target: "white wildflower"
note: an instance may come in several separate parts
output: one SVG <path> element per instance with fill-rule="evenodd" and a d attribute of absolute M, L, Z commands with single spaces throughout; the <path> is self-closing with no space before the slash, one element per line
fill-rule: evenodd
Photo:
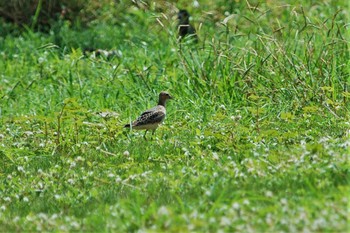
<path fill-rule="evenodd" d="M 72 168 L 76 167 L 76 163 L 74 161 L 70 163 L 70 168 Z"/>
<path fill-rule="evenodd" d="M 169 215 L 169 211 L 165 206 L 161 206 L 158 210 L 158 215 L 163 216 L 168 216 Z"/>
<path fill-rule="evenodd" d="M 72 185 L 76 182 L 74 180 L 70 178 L 70 179 L 67 180 L 68 183 Z"/>
<path fill-rule="evenodd" d="M 215 152 L 213 152 L 213 159 L 215 160 L 219 160 L 219 157 L 217 153 Z"/>
<path fill-rule="evenodd" d="M 288 203 L 287 199 L 283 198 L 280 200 L 280 201 L 282 205 L 287 205 Z"/>
<path fill-rule="evenodd" d="M 210 190 L 206 190 L 205 193 L 206 196 L 211 196 L 211 191 Z"/>
<path fill-rule="evenodd" d="M 266 191 L 265 194 L 266 197 L 273 197 L 273 193 L 270 191 Z"/>
<path fill-rule="evenodd" d="M 236 210 L 239 210 L 240 208 L 240 207 L 239 203 L 236 202 L 232 204 L 232 208 Z"/>
<path fill-rule="evenodd" d="M 200 5 L 198 1 L 196 0 L 194 0 L 193 3 L 193 7 L 198 8 Z"/>
<path fill-rule="evenodd" d="M 18 166 L 17 169 L 19 172 L 23 172 L 24 174 L 25 171 L 23 167 L 22 166 Z"/>
<path fill-rule="evenodd" d="M 118 183 L 119 183 L 123 180 L 119 177 L 120 176 L 116 177 L 115 182 Z"/>
<path fill-rule="evenodd" d="M 222 218 L 221 216 L 220 225 L 223 226 L 228 226 L 232 224 L 231 219 L 227 218 L 229 217 L 224 216 Z"/>
<path fill-rule="evenodd" d="M 70 223 L 73 228 L 78 229 L 80 228 L 80 226 L 78 222 L 74 221 Z"/>
<path fill-rule="evenodd" d="M 250 203 L 251 202 L 247 199 L 246 198 L 243 202 L 244 205 L 249 205 Z"/>

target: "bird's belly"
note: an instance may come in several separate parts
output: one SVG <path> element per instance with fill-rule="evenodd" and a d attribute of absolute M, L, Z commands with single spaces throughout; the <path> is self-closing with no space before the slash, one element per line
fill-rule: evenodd
<path fill-rule="evenodd" d="M 159 126 L 160 122 L 159 123 L 147 124 L 143 125 L 133 126 L 133 129 L 140 130 L 154 130 Z"/>

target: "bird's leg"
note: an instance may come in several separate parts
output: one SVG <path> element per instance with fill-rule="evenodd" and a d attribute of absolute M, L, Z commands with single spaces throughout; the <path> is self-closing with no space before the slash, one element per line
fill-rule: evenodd
<path fill-rule="evenodd" d="M 153 140 L 153 136 L 155 132 L 155 128 L 153 131 L 152 129 L 152 138 Z"/>
<path fill-rule="evenodd" d="M 148 131 L 149 130 L 146 130 L 144 136 L 143 136 L 145 140 L 147 140 L 146 135 Z"/>

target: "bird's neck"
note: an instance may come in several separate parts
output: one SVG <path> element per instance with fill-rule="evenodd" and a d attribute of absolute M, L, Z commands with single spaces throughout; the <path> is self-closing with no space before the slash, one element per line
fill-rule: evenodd
<path fill-rule="evenodd" d="M 167 102 L 160 99 L 158 102 L 158 105 L 160 105 L 164 107 L 165 107 L 165 102 Z"/>
<path fill-rule="evenodd" d="M 184 20 L 180 22 L 179 25 L 189 25 L 189 20 Z"/>

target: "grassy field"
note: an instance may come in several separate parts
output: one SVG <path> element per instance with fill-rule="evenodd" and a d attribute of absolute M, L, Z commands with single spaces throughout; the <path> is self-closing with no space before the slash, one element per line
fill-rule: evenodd
<path fill-rule="evenodd" d="M 47 34 L 34 32 L 28 29 L 17 36 L 9 34 L 0 36 L 0 232 L 43 231 L 136 232 L 348 232 L 350 128 L 349 116 L 350 104 L 349 7 L 347 1 L 284 1 L 250 3 L 243 1 L 203 1 L 198 6 L 181 2 L 177 7 L 186 7 L 190 12 L 199 37 L 198 45 L 185 41 L 181 44 L 176 41 L 176 5 L 157 1 L 142 7 L 130 7 L 115 21 L 105 18 L 92 22 L 88 28 L 80 28 L 67 22 L 60 22 Z M 134 119 L 144 110 L 156 104 L 158 93 L 166 89 L 176 98 L 167 104 L 167 118 L 152 139 L 143 140 L 143 132 L 125 130 L 122 126 Z M 115 49 L 117 55 L 110 59 L 83 55 L 83 48 Z"/>

